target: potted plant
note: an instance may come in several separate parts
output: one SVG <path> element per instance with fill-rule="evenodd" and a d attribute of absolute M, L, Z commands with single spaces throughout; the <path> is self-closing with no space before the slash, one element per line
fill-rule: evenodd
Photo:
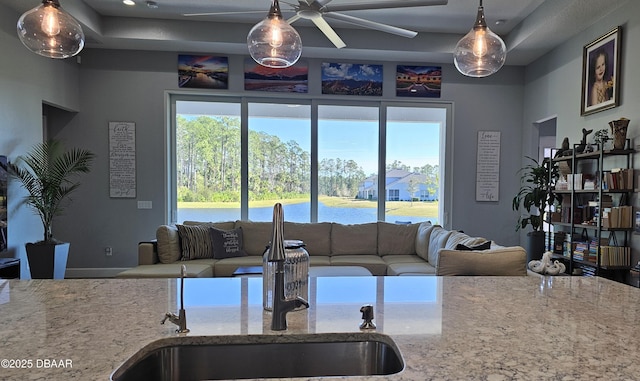
<path fill-rule="evenodd" d="M 520 215 L 516 227 L 516 232 L 529 226 L 530 224 L 533 230 L 527 234 L 527 261 L 541 258 L 545 247 L 544 243 L 543 218 L 545 208 L 552 205 L 557 201 L 561 201 L 561 198 L 552 191 L 552 184 L 554 180 L 558 178 L 558 169 L 549 158 L 544 159 L 541 163 L 530 157 L 526 157 L 532 162 L 520 170 L 521 176 L 521 186 L 519 191 L 513 199 L 512 204 L 513 211 L 518 211 L 522 208 L 525 213 Z"/>
<path fill-rule="evenodd" d="M 27 155 L 18 157 L 15 163 L 7 163 L 7 168 L 10 174 L 20 182 L 27 192 L 23 202 L 34 210 L 41 220 L 44 232 L 43 240 L 33 243 L 26 243 L 27 256 L 32 278 L 51 278 L 60 279 L 64 278 L 69 247 L 69 243 L 64 243 L 54 238 L 52 231 L 52 224 L 55 217 L 61 215 L 70 200 L 69 196 L 79 187 L 80 183 L 74 181 L 74 177 L 81 173 L 88 173 L 95 155 L 89 151 L 82 149 L 75 149 L 65 150 L 62 143 L 56 140 L 51 140 L 43 143 L 36 144 Z"/>

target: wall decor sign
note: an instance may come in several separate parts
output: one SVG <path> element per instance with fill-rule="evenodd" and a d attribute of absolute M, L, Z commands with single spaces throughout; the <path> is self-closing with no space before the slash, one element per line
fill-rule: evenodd
<path fill-rule="evenodd" d="M 621 64 L 621 26 L 616 28 L 592 42 L 586 45 L 583 50 L 582 92 L 581 101 L 581 116 L 587 115 L 604 110 L 616 107 L 620 104 L 620 86 L 621 82 L 620 77 L 621 72 L 620 68 Z"/>
<path fill-rule="evenodd" d="M 383 65 L 377 65 L 357 64 L 345 63 L 323 63 L 321 64 L 322 94 L 352 95 L 369 96 L 382 96 L 383 82 Z"/>
<path fill-rule="evenodd" d="M 117 198 L 136 198 L 136 156 L 135 133 L 135 123 L 131 122 L 109 122 L 109 171 L 110 197 Z"/>
<path fill-rule="evenodd" d="M 478 131 L 477 152 L 476 185 L 476 201 L 499 201 L 499 172 L 500 166 L 501 132 L 497 131 Z"/>
<path fill-rule="evenodd" d="M 283 92 L 296 93 L 308 93 L 308 65 L 306 61 L 299 61 L 295 64 L 286 68 L 270 68 L 258 64 L 251 58 L 246 58 L 244 64 L 244 90 L 253 91 Z"/>
<path fill-rule="evenodd" d="M 228 76 L 229 70 L 228 57 L 205 56 L 197 55 L 179 55 L 178 60 L 178 84 L 180 88 L 196 88 L 219 89 L 228 89 Z"/>
<path fill-rule="evenodd" d="M 417 66 L 397 65 L 396 76 L 396 96 L 401 97 L 423 97 L 440 98 L 441 94 L 442 66 Z"/>

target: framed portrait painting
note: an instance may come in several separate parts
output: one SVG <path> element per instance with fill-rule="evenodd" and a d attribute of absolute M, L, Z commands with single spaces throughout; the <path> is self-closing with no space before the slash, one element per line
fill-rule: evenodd
<path fill-rule="evenodd" d="M 616 28 L 592 42 L 586 45 L 583 50 L 583 67 L 582 82 L 581 115 L 587 115 L 607 109 L 613 108 L 619 106 L 620 83 L 620 68 L 621 26 Z"/>

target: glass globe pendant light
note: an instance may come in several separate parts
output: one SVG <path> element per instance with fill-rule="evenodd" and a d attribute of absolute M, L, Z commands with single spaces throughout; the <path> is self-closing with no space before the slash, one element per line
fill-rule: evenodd
<path fill-rule="evenodd" d="M 267 67 L 276 68 L 285 68 L 291 66 L 297 62 L 301 55 L 302 49 L 302 43 L 298 32 L 283 19 L 278 0 L 273 0 L 267 17 L 252 28 L 247 37 L 247 43 L 250 55 L 259 64 Z"/>
<path fill-rule="evenodd" d="M 42 56 L 58 59 L 62 59 L 74 56 L 83 49 L 85 41 L 85 37 L 80 24 L 71 16 L 61 8 L 58 0 L 43 0 L 42 4 L 24 13 L 19 19 L 17 25 L 17 32 L 20 39 L 25 46 L 33 52 Z"/>
<path fill-rule="evenodd" d="M 463 74 L 470 77 L 485 77 L 495 73 L 503 66 L 506 58 L 506 46 L 502 39 L 487 27 L 482 4 L 482 0 L 480 0 L 477 16 L 473 29 L 462 38 L 457 44 L 454 51 L 454 63 L 457 69 Z"/>

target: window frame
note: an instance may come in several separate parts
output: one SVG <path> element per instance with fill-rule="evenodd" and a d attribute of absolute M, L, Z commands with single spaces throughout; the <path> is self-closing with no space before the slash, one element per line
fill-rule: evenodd
<path fill-rule="evenodd" d="M 249 211 L 248 178 L 248 103 L 270 103 L 307 104 L 311 106 L 311 174 L 318 174 L 318 105 L 378 107 L 379 114 L 378 149 L 378 171 L 379 177 L 377 194 L 386 194 L 386 139 L 387 109 L 391 107 L 412 107 L 445 109 L 445 120 L 440 133 L 440 185 L 438 199 L 440 204 L 438 218 L 439 224 L 446 228 L 450 228 L 449 214 L 452 209 L 453 163 L 453 138 L 454 134 L 453 111 L 453 104 L 449 102 L 415 99 L 409 102 L 402 100 L 356 100 L 349 97 L 336 96 L 328 99 L 318 97 L 276 93 L 268 93 L 258 96 L 248 96 L 244 94 L 228 94 L 179 91 L 165 91 L 166 110 L 165 115 L 165 185 L 165 221 L 170 224 L 175 224 L 177 219 L 177 180 L 175 175 L 176 161 L 176 101 L 184 101 L 240 103 L 241 117 L 241 220 L 247 220 Z M 318 222 L 318 176 L 311 175 L 311 212 L 311 222 Z M 385 221 L 385 197 L 380 197 L 378 200 L 377 221 Z"/>

